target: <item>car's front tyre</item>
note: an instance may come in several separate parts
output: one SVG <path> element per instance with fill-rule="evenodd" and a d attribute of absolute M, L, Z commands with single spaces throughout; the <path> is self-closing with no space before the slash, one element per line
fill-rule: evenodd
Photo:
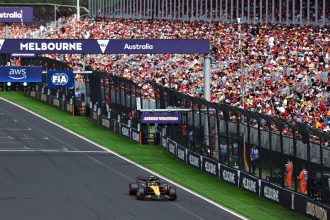
<path fill-rule="evenodd" d="M 129 184 L 129 195 L 136 195 L 138 188 L 138 187 L 137 183 L 133 182 Z"/>

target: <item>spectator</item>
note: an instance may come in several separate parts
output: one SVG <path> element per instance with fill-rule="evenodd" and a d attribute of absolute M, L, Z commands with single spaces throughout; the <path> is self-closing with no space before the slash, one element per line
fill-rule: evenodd
<path fill-rule="evenodd" d="M 250 149 L 250 160 L 252 168 L 252 174 L 255 175 L 255 171 L 259 160 L 259 152 L 256 146 L 255 145 L 251 145 L 253 146 Z"/>
<path fill-rule="evenodd" d="M 228 154 L 228 148 L 226 144 L 220 144 L 221 161 L 222 163 L 226 163 L 227 162 Z"/>

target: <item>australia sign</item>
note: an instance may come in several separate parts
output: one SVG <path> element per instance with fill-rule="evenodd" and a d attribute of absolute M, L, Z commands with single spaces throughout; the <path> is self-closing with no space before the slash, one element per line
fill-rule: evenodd
<path fill-rule="evenodd" d="M 0 66 L 0 82 L 42 82 L 42 67 L 19 66 L 18 66 Z"/>
<path fill-rule="evenodd" d="M 33 8 L 31 7 L 0 7 L 0 22 L 3 23 L 24 23 L 33 22 Z"/>

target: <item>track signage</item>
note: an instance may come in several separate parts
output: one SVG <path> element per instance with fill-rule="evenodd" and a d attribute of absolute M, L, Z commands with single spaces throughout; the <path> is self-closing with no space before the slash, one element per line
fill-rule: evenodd
<path fill-rule="evenodd" d="M 190 165 L 199 169 L 201 169 L 201 156 L 198 154 L 191 151 L 188 151 L 187 156 L 188 164 L 190 164 Z"/>
<path fill-rule="evenodd" d="M 210 52 L 210 45 L 209 40 L 199 39 L 175 39 L 171 40 L 139 39 L 108 40 L 84 39 L 0 39 L 0 53 L 22 53 L 45 54 L 53 53 L 60 54 L 182 54 L 203 53 L 205 54 Z"/>
<path fill-rule="evenodd" d="M 202 165 L 202 169 L 203 171 L 212 175 L 217 176 L 219 175 L 219 171 L 218 162 L 217 162 L 206 157 L 203 157 Z"/>
<path fill-rule="evenodd" d="M 221 166 L 220 178 L 225 181 L 231 183 L 235 185 L 238 185 L 238 171 L 232 168 L 222 165 Z"/>
<path fill-rule="evenodd" d="M 144 124 L 152 123 L 153 124 L 180 124 L 181 122 L 181 114 L 179 113 L 142 113 L 141 119 L 141 123 Z"/>
<path fill-rule="evenodd" d="M 42 82 L 42 67 L 38 67 L 18 66 L 0 66 L 0 82 Z"/>
<path fill-rule="evenodd" d="M 239 186 L 244 189 L 253 193 L 257 195 L 259 195 L 259 191 L 260 185 L 259 187 L 259 182 L 258 178 L 255 177 L 244 172 L 240 172 Z"/>
<path fill-rule="evenodd" d="M 73 71 L 71 70 L 65 70 L 67 71 L 61 70 L 52 70 L 47 72 L 47 82 L 48 88 L 69 88 L 73 87 Z"/>

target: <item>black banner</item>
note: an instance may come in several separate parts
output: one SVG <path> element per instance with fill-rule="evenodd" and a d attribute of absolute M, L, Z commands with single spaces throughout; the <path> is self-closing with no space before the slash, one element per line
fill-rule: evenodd
<path fill-rule="evenodd" d="M 218 162 L 215 161 L 205 157 L 203 157 L 202 164 L 202 170 L 205 172 L 215 176 L 219 176 L 219 169 Z"/>
<path fill-rule="evenodd" d="M 189 150 L 187 152 L 187 157 L 188 161 L 187 163 L 199 169 L 201 169 L 201 159 L 200 155 Z"/>
<path fill-rule="evenodd" d="M 134 129 L 132 129 L 132 131 L 131 135 L 132 135 L 131 139 L 139 143 L 140 143 L 140 135 L 138 131 Z"/>
<path fill-rule="evenodd" d="M 225 181 L 235 185 L 238 185 L 238 171 L 232 168 L 222 165 L 221 164 L 220 171 L 220 178 Z"/>
<path fill-rule="evenodd" d="M 186 162 L 186 149 L 183 147 L 177 144 L 177 158 Z"/>
<path fill-rule="evenodd" d="M 274 202 L 279 203 L 284 206 L 290 209 L 292 208 L 292 193 L 288 190 L 284 189 L 279 186 L 269 183 L 265 181 L 262 181 L 261 184 L 260 188 L 261 192 L 260 191 L 260 196 L 273 201 Z"/>
<path fill-rule="evenodd" d="M 121 133 L 123 136 L 130 137 L 130 129 L 127 125 L 123 124 L 121 124 Z"/>
<path fill-rule="evenodd" d="M 324 220 L 330 219 L 330 208 L 316 201 L 310 199 L 303 195 L 296 193 L 293 194 L 294 200 L 294 209 L 295 211 L 303 214 L 313 218 L 315 219 Z"/>
<path fill-rule="evenodd" d="M 173 141 L 169 139 L 168 144 L 168 150 L 171 154 L 176 155 L 176 143 Z"/>
<path fill-rule="evenodd" d="M 260 189 L 259 183 L 259 179 L 246 173 L 241 171 L 240 173 L 239 186 L 242 188 L 255 194 L 258 196 L 259 196 L 259 187 Z"/>
<path fill-rule="evenodd" d="M 167 138 L 162 136 L 161 141 L 162 146 L 167 149 Z"/>
<path fill-rule="evenodd" d="M 260 196 L 273 201 L 273 202 L 280 203 L 280 192 L 281 188 L 273 184 L 267 183 L 269 182 L 262 181 L 260 189 L 261 191 Z"/>

